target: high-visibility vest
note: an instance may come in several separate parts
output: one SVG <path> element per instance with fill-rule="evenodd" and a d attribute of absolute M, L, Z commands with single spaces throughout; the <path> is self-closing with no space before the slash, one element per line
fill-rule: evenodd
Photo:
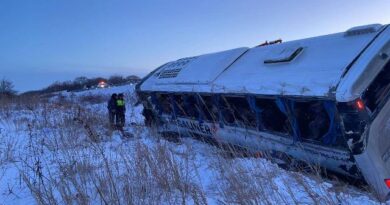
<path fill-rule="evenodd" d="M 119 98 L 116 102 L 117 106 L 119 107 L 123 107 L 125 104 L 124 100 L 120 99 Z"/>

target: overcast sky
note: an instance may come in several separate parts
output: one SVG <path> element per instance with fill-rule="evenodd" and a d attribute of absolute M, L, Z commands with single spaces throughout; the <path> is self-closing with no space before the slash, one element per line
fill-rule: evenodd
<path fill-rule="evenodd" d="M 265 41 L 281 38 L 285 41 L 344 31 L 353 26 L 375 23 L 390 24 L 390 0 L 274 0 L 270 1 L 252 0 L 136 0 L 130 1 L 98 0 L 0 0 L 0 77 L 13 81 L 18 91 L 41 89 L 55 81 L 71 80 L 80 75 L 89 77 L 100 76 L 106 77 L 115 74 L 143 76 L 158 66 L 170 60 L 244 46 L 252 47 Z"/>

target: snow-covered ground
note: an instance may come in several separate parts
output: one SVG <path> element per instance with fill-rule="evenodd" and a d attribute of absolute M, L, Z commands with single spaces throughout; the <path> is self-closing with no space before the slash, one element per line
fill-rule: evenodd
<path fill-rule="evenodd" d="M 0 105 L 0 204 L 215 204 L 379 204 L 375 197 L 370 193 L 336 180 L 324 179 L 314 174 L 305 174 L 282 169 L 275 164 L 263 158 L 252 158 L 232 157 L 220 149 L 193 139 L 186 138 L 177 143 L 170 142 L 158 137 L 153 130 L 143 127 L 142 106 L 132 107 L 135 98 L 133 86 L 128 85 L 106 89 L 100 89 L 74 93 L 59 93 L 48 100 L 40 99 L 29 99 L 22 102 Z M 105 103 L 113 92 L 126 94 L 127 106 L 127 122 L 126 129 L 135 136 L 128 139 L 120 133 L 109 129 Z"/>

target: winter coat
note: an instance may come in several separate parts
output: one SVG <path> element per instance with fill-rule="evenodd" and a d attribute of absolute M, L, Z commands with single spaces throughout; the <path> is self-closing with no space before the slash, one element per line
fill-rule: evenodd
<path fill-rule="evenodd" d="M 124 99 L 117 99 L 116 102 L 116 107 L 118 112 L 124 112 L 126 110 L 125 106 L 125 102 Z"/>
<path fill-rule="evenodd" d="M 116 112 L 117 110 L 117 108 L 116 99 L 112 98 L 108 101 L 108 103 L 107 107 L 110 112 Z"/>

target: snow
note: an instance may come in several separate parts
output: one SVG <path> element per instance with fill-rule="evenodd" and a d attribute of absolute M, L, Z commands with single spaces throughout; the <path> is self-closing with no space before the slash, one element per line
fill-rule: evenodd
<path fill-rule="evenodd" d="M 133 92 L 134 88 L 134 85 L 121 85 L 123 86 L 118 86 L 106 88 L 97 88 L 83 91 L 79 92 L 64 92 L 66 91 L 59 93 L 62 95 L 70 96 L 71 95 L 79 96 L 96 95 L 110 95 L 113 93 L 120 93 Z"/>
<path fill-rule="evenodd" d="M 379 204 L 372 194 L 336 180 L 324 179 L 312 173 L 303 173 L 285 170 L 268 160 L 261 158 L 231 156 L 222 150 L 212 146 L 190 138 L 185 138 L 179 143 L 169 142 L 157 136 L 154 131 L 143 126 L 142 106 L 134 107 L 134 86 L 124 86 L 73 93 L 61 93 L 47 102 L 32 102 L 26 105 L 13 104 L 0 107 L 0 194 L 1 204 L 40 204 L 39 199 L 46 202 L 64 204 L 104 204 L 101 193 L 111 193 L 103 196 L 119 196 L 121 203 L 132 200 L 136 204 L 182 204 L 184 199 L 186 204 L 336 204 Z M 109 130 L 106 125 L 106 101 L 113 92 L 124 93 L 127 100 L 127 111 L 126 116 L 129 121 L 125 130 L 135 135 L 130 139 L 124 138 L 120 132 Z M 82 101 L 84 96 L 103 96 L 103 101 L 96 103 Z M 47 193 L 40 199 L 36 193 Z M 109 200 L 109 205 L 118 202 Z M 63 197 L 66 192 L 70 198 Z M 105 200 L 116 199 L 112 197 Z M 135 198 L 125 198 L 131 196 Z"/>

